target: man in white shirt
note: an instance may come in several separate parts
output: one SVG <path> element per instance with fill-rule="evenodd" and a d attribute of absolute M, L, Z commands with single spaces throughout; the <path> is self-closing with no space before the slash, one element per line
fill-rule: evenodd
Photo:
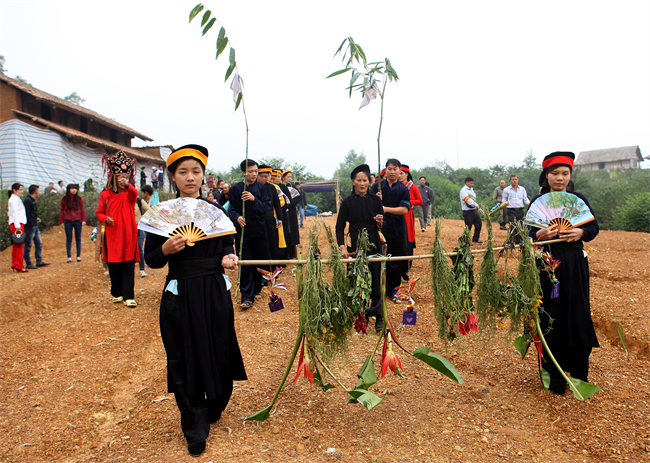
<path fill-rule="evenodd" d="M 482 227 L 482 221 L 478 212 L 479 206 L 476 200 L 476 195 L 473 189 L 474 181 L 473 177 L 465 177 L 465 185 L 460 192 L 460 198 L 465 224 L 470 230 L 474 225 L 474 234 L 472 240 L 472 244 L 479 244 L 483 242 L 479 240 Z"/>
<path fill-rule="evenodd" d="M 510 224 L 510 233 L 514 235 L 514 239 L 515 244 L 519 244 L 521 241 L 521 237 L 515 232 L 515 228 L 512 227 L 521 222 L 524 217 L 523 209 L 525 205 L 529 205 L 530 201 L 527 196 L 526 190 L 522 186 L 518 186 L 518 175 L 510 175 L 510 186 L 504 188 L 502 200 L 504 202 L 508 201 L 507 212 L 507 217 Z"/>

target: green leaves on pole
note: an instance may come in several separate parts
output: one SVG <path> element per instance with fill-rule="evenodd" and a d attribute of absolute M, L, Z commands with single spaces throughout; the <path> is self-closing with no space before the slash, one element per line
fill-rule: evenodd
<path fill-rule="evenodd" d="M 224 51 L 228 43 L 228 38 L 225 36 L 226 32 L 225 33 L 225 28 L 221 27 L 217 40 L 216 47 L 217 45 L 217 51 L 216 55 L 215 60 L 219 58 L 220 54 Z"/>
<path fill-rule="evenodd" d="M 430 349 L 429 347 L 423 347 L 415 350 L 412 355 L 430 366 L 436 370 L 459 384 L 463 384 L 464 381 L 458 372 L 449 361 L 439 354 L 435 353 L 429 355 Z"/>
<path fill-rule="evenodd" d="M 215 59 L 216 61 L 230 44 L 229 61 L 229 65 L 225 75 L 224 82 L 228 80 L 237 69 L 237 63 L 235 57 L 235 50 L 226 35 L 225 27 L 221 26 L 216 43 L 216 51 Z M 212 27 L 218 22 L 210 9 L 203 13 L 200 26 L 202 29 L 202 36 L 205 36 Z M 190 24 L 193 19 L 197 17 L 204 9 L 203 3 L 196 5 L 191 11 L 189 17 Z M 240 76 L 239 80 L 242 90 L 237 97 L 235 104 L 235 112 L 243 102 L 243 81 Z M 248 133 L 248 123 L 246 123 L 247 128 Z M 236 75 L 240 75 L 238 71 Z"/>

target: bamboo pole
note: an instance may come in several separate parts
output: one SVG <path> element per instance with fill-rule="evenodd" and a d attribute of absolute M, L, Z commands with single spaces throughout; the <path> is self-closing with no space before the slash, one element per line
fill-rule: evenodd
<path fill-rule="evenodd" d="M 239 265 L 297 265 L 306 264 L 307 260 L 244 260 L 239 261 Z M 435 256 L 432 254 L 423 254 L 425 255 L 405 256 L 371 257 L 368 262 L 401 261 L 410 260 L 431 259 Z M 537 242 L 536 245 L 543 245 L 567 241 L 566 237 L 561 239 L 557 239 Z M 485 253 L 487 249 L 477 249 L 470 252 L 473 254 L 478 254 Z M 346 263 L 354 263 L 356 260 L 352 257 L 347 259 L 341 259 L 341 262 Z M 455 252 L 448 252 L 443 254 L 445 256 L 454 256 L 458 254 Z M 322 264 L 327 264 L 331 262 L 327 259 L 321 259 Z M 497 251 L 505 249 L 505 247 L 497 247 L 492 250 Z M 515 245 L 512 247 L 519 247 L 522 245 Z"/>

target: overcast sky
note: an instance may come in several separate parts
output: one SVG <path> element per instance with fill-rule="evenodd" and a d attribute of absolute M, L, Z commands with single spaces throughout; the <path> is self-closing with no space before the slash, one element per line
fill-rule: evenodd
<path fill-rule="evenodd" d="M 324 78 L 340 67 L 340 59 L 332 57 L 342 40 L 351 35 L 373 62 L 389 57 L 401 80 L 386 89 L 382 135 L 382 158 L 395 157 L 416 168 L 444 160 L 456 168 L 520 162 L 530 149 L 538 159 L 555 150 L 583 151 L 639 144 L 643 156 L 650 155 L 650 4 L 649 0 L 586 1 L 323 1 L 241 1 L 205 2 L 225 27 L 237 54 L 239 69 L 245 84 L 246 108 L 250 127 L 249 154 L 252 159 L 275 156 L 306 165 L 315 175 L 330 176 L 349 149 L 365 153 L 373 170 L 377 164 L 377 135 L 380 113 L 379 98 L 359 112 L 360 93 L 349 98 L 345 88 L 350 77 Z M 83 105 L 153 138 L 155 145 L 203 144 L 210 150 L 210 167 L 222 171 L 245 157 L 245 126 L 241 109 L 235 113 L 229 83 L 224 83 L 227 56 L 214 61 L 217 26 L 202 38 L 197 20 L 188 26 L 188 14 L 197 1 L 56 1 L 0 1 L 0 48 L 9 77 L 21 76 L 38 88 L 63 98 L 74 91 L 86 100 Z M 136 139 L 133 146 L 148 144 Z"/>

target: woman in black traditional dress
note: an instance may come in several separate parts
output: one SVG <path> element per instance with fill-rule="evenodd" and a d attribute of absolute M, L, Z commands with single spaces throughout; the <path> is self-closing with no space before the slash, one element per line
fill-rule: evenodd
<path fill-rule="evenodd" d="M 367 231 L 370 245 L 369 254 L 381 253 L 382 245 L 378 229 L 383 225 L 383 208 L 381 200 L 378 196 L 369 192 L 370 180 L 370 169 L 368 165 L 364 164 L 357 167 L 352 171 L 351 176 L 353 183 L 353 193 L 342 201 L 336 223 L 336 236 L 343 258 L 347 258 L 352 251 L 356 250 L 359 236 L 364 227 Z M 377 262 L 370 262 L 369 267 L 372 277 L 371 294 L 372 298 L 371 307 L 366 310 L 366 317 L 376 316 L 375 328 L 378 332 L 383 326 L 383 318 L 380 294 L 380 285 L 381 263 Z M 351 240 L 351 247 L 350 251 L 345 243 L 345 227 L 349 223 L 348 233 Z"/>
<path fill-rule="evenodd" d="M 572 376 L 588 383 L 589 357 L 593 348 L 599 346 L 591 317 L 588 259 L 582 243 L 592 241 L 599 233 L 599 225 L 595 219 L 581 226 L 558 232 L 556 224 L 544 229 L 532 228 L 529 235 L 535 240 L 549 240 L 557 238 L 568 238 L 566 242 L 555 243 L 544 246 L 544 251 L 552 253 L 553 258 L 562 261 L 554 273 L 559 281 L 559 297 L 552 298 L 553 283 L 542 271 L 541 280 L 544 312 L 540 317 L 541 326 L 551 351 L 563 370 L 569 372 Z M 543 194 L 551 192 L 566 192 L 574 195 L 583 200 L 593 214 L 586 197 L 574 191 L 571 179 L 575 154 L 570 152 L 554 152 L 545 157 L 542 164 L 543 170 L 539 178 L 540 194 L 531 200 L 531 205 Z M 547 362 L 550 379 L 550 390 L 557 394 L 564 394 L 566 390 L 566 382 L 555 366 Z"/>
<path fill-rule="evenodd" d="M 188 443 L 188 452 L 196 457 L 204 451 L 211 423 L 217 422 L 230 399 L 234 381 L 247 379 L 234 327 L 234 314 L 229 289 L 230 284 L 224 274 L 224 269 L 237 269 L 238 261 L 233 249 L 233 236 L 229 235 L 198 241 L 194 246 L 186 247 L 186 238 L 179 235 L 170 238 L 149 234 L 146 242 L 145 253 L 146 262 L 152 268 L 160 268 L 170 264 L 161 303 L 160 318 L 161 335 L 167 355 L 168 392 L 173 392 L 181 415 L 181 426 Z M 203 183 L 208 154 L 207 148 L 196 145 L 186 145 L 171 153 L 167 161 L 168 170 L 181 198 L 200 198 L 200 188 Z M 208 203 L 225 214 L 225 210 L 218 204 Z"/>

